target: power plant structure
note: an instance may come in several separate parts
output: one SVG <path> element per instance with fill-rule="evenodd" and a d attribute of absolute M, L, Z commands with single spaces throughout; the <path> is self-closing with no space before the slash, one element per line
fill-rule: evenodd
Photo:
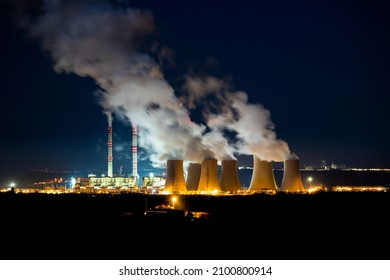
<path fill-rule="evenodd" d="M 221 189 L 221 191 L 232 193 L 239 191 L 241 188 L 241 186 L 238 173 L 238 161 L 236 160 L 222 160 L 222 167 L 221 174 L 219 182 Z"/>
<path fill-rule="evenodd" d="M 186 185 L 184 177 L 183 160 L 167 160 L 167 167 L 165 184 L 164 191 L 169 193 L 176 194 L 186 193 L 187 191 Z"/>
<path fill-rule="evenodd" d="M 137 129 L 137 125 L 133 125 L 132 132 L 132 155 L 133 159 L 132 164 L 132 176 L 137 179 L 136 180 L 137 186 L 138 184 L 138 165 L 137 150 L 138 152 L 137 137 L 138 133 Z"/>
<path fill-rule="evenodd" d="M 254 155 L 253 166 L 253 171 L 250 185 L 249 190 L 250 193 L 261 192 L 275 192 L 279 191 L 275 179 L 273 171 L 273 164 L 271 161 L 267 161 L 261 160 Z"/>
<path fill-rule="evenodd" d="M 201 173 L 201 164 L 199 163 L 190 163 L 188 167 L 186 182 L 187 191 L 193 192 L 192 191 L 196 192 L 198 189 Z"/>
<path fill-rule="evenodd" d="M 215 159 L 204 159 L 201 163 L 201 173 L 198 188 L 198 193 L 203 193 L 207 194 L 212 193 L 217 193 L 221 191 L 221 187 L 219 183 L 217 167 L 217 160 Z"/>
<path fill-rule="evenodd" d="M 280 189 L 283 192 L 297 193 L 306 191 L 304 187 L 301 179 L 299 166 L 300 162 L 298 159 L 290 159 L 285 161 L 284 162 L 284 170 L 283 177 Z"/>
<path fill-rule="evenodd" d="M 108 131 L 108 140 L 107 144 L 108 148 L 108 165 L 107 176 L 109 177 L 113 177 L 113 163 L 112 144 L 112 122 L 111 115 L 108 115 L 109 122 Z"/>
<path fill-rule="evenodd" d="M 238 161 L 235 159 L 229 159 L 221 160 L 221 169 L 220 176 L 218 176 L 218 159 L 204 159 L 199 163 L 189 163 L 186 179 L 183 166 L 184 159 L 167 159 L 165 180 L 146 180 L 142 182 L 142 186 L 152 187 L 153 193 L 176 194 L 237 194 L 244 193 L 248 194 L 265 192 L 270 193 L 284 192 L 289 193 L 305 193 L 306 191 L 301 179 L 299 165 L 299 159 L 289 159 L 284 161 L 284 168 L 283 177 L 280 188 L 278 188 L 273 171 L 273 161 L 265 161 L 253 156 L 253 172 L 249 188 L 246 190 L 241 187 L 238 171 Z M 86 178 L 76 178 L 75 190 L 81 192 L 117 192 L 128 191 L 135 192 L 142 191 L 139 186 L 138 177 L 138 157 L 137 159 L 138 146 L 137 142 L 138 130 L 137 125 L 133 124 L 132 129 L 132 175 L 125 177 L 120 172 L 119 176 L 114 175 L 113 168 L 113 136 L 112 119 L 111 114 L 107 114 L 108 120 L 108 135 L 107 150 L 108 154 L 107 163 L 107 174 L 100 177 L 92 174 Z M 158 182 L 160 182 L 158 188 L 149 185 Z"/>
<path fill-rule="evenodd" d="M 238 173 L 238 160 L 221 160 L 221 173 L 218 179 L 218 161 L 215 159 L 205 159 L 200 163 L 190 163 L 188 167 L 187 180 L 184 179 L 183 160 L 167 160 L 167 173 L 164 193 L 170 193 L 183 194 L 187 193 L 206 194 L 217 194 L 262 193 L 275 194 L 279 192 L 294 193 L 304 193 L 306 192 L 301 179 L 298 159 L 284 161 L 283 179 L 280 188 L 277 186 L 273 170 L 273 162 L 261 160 L 253 155 L 253 171 L 250 186 L 246 191 L 242 189 Z"/>
<path fill-rule="evenodd" d="M 107 113 L 108 123 L 108 135 L 107 150 L 108 154 L 107 161 L 107 175 L 97 176 L 95 174 L 91 174 L 87 177 L 82 177 L 76 178 L 76 183 L 74 189 L 75 192 L 88 193 L 109 193 L 130 192 L 134 192 L 138 187 L 137 153 L 137 128 L 135 125 L 133 128 L 133 142 L 132 147 L 133 163 L 132 176 L 122 176 L 122 174 L 115 176 L 113 170 L 113 142 L 112 138 L 113 133 L 112 124 L 112 118 L 111 113 Z"/>

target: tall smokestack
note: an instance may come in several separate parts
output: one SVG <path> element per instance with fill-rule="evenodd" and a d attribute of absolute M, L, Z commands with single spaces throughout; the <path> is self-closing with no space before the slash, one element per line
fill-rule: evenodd
<path fill-rule="evenodd" d="M 108 121 L 108 140 L 107 144 L 108 148 L 108 169 L 107 176 L 109 177 L 113 177 L 113 165 L 112 146 L 112 117 L 111 113 L 107 113 Z"/>
<path fill-rule="evenodd" d="M 241 186 L 238 174 L 238 161 L 236 160 L 222 160 L 222 168 L 221 175 L 219 183 L 220 183 L 221 189 L 222 191 L 231 192 L 235 192 L 240 190 Z"/>
<path fill-rule="evenodd" d="M 187 191 L 184 176 L 183 164 L 183 160 L 167 160 L 167 164 L 166 179 L 165 186 L 164 190 L 175 194 L 181 193 L 185 193 Z"/>
<path fill-rule="evenodd" d="M 201 173 L 201 164 L 199 163 L 190 163 L 188 167 L 188 171 L 186 184 L 188 192 L 189 191 L 197 191 L 198 189 Z"/>
<path fill-rule="evenodd" d="M 137 125 L 133 125 L 132 132 L 132 155 L 133 159 L 132 166 L 132 176 L 135 178 L 136 182 L 136 186 L 138 186 L 138 181 L 137 156 Z"/>
<path fill-rule="evenodd" d="M 218 178 L 217 169 L 217 160 L 215 159 L 204 159 L 201 163 L 201 174 L 198 188 L 198 192 L 210 193 L 211 192 L 216 191 L 220 191 L 221 189 Z"/>
<path fill-rule="evenodd" d="M 289 159 L 284 162 L 284 172 L 281 187 L 281 191 L 286 192 L 304 192 L 305 190 L 301 179 L 299 167 L 299 159 Z"/>
<path fill-rule="evenodd" d="M 254 165 L 251 182 L 250 184 L 249 191 L 252 192 L 260 191 L 265 190 L 265 191 L 269 190 L 273 190 L 277 191 L 278 189 L 275 179 L 273 171 L 273 164 L 271 161 L 267 161 L 261 160 L 254 156 Z"/>

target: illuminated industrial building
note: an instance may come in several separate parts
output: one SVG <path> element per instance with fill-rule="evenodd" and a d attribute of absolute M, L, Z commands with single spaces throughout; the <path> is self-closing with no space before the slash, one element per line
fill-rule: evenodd
<path fill-rule="evenodd" d="M 76 178 L 76 183 L 73 192 L 80 193 L 109 193 L 132 192 L 136 191 L 138 187 L 137 160 L 137 126 L 133 127 L 133 143 L 132 147 L 133 159 L 133 176 L 114 176 L 113 171 L 113 157 L 112 150 L 113 152 L 112 133 L 112 118 L 111 113 L 107 113 L 108 121 L 108 138 L 107 147 L 108 153 L 107 172 L 107 176 L 98 177 L 95 175 L 91 175 L 86 178 L 80 177 Z"/>
<path fill-rule="evenodd" d="M 149 175 L 151 176 L 144 176 L 142 179 L 142 192 L 146 193 L 155 194 L 163 192 L 164 190 L 166 179 L 165 177 L 161 176 L 156 176 L 152 174 Z"/>
<path fill-rule="evenodd" d="M 136 178 L 132 176 L 126 177 L 97 177 L 93 175 L 86 178 L 80 177 L 76 178 L 76 184 L 74 188 L 73 192 L 88 193 L 106 193 L 133 192 L 137 190 Z"/>

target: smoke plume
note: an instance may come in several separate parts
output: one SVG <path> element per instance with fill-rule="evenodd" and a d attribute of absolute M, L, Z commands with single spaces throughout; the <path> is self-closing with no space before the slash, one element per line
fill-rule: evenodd
<path fill-rule="evenodd" d="M 105 113 L 107 117 L 108 127 L 112 127 L 112 118 L 113 120 L 112 115 L 112 113 L 108 111 L 103 112 Z"/>
<path fill-rule="evenodd" d="M 184 88 L 186 95 L 182 98 L 189 108 L 196 108 L 200 104 L 204 104 L 203 115 L 205 121 L 213 133 L 220 135 L 224 131 L 235 132 L 237 140 L 232 144 L 235 153 L 240 154 L 253 155 L 260 159 L 270 161 L 284 161 L 290 154 L 289 148 L 287 143 L 281 140 L 277 139 L 273 124 L 270 117 L 270 112 L 260 104 L 250 104 L 246 93 L 242 91 L 234 91 L 229 83 L 215 77 L 207 76 L 199 77 L 191 75 L 186 75 Z M 211 99 L 214 102 L 204 102 Z"/>
<path fill-rule="evenodd" d="M 132 124 L 139 126 L 139 145 L 149 152 L 151 163 L 157 167 L 165 164 L 167 159 L 181 159 L 198 162 L 206 158 L 233 159 L 235 154 L 256 154 L 260 159 L 282 161 L 284 156 L 289 153 L 288 144 L 276 138 L 269 111 L 258 104 L 249 104 L 247 94 L 241 91 L 235 93 L 226 82 L 213 77 L 201 78 L 187 76 L 184 88 L 185 94 L 179 99 L 170 85 L 165 79 L 159 64 L 150 54 L 150 50 L 146 44 L 155 27 L 153 16 L 148 12 L 135 9 L 114 8 L 108 4 L 101 1 L 57 1 L 44 1 L 43 13 L 31 25 L 29 30 L 31 35 L 41 40 L 43 48 L 52 56 L 55 71 L 76 74 L 80 76 L 93 78 L 101 89 L 100 102 L 104 112 L 111 112 L 107 115 L 110 126 L 112 113 Z M 204 122 L 196 122 L 191 119 L 191 110 L 202 110 Z M 225 131 L 235 132 L 236 138 L 235 142 L 228 141 Z M 172 57 L 171 52 L 165 51 L 165 57 Z"/>

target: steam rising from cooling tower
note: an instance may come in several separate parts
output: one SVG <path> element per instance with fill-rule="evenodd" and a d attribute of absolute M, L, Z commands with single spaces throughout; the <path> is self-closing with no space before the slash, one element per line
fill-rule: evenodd
<path fill-rule="evenodd" d="M 291 159 L 287 159 L 284 163 L 284 170 L 282 182 L 281 187 L 281 191 L 286 192 L 304 192 L 305 190 L 301 179 L 299 165 L 300 162 L 298 158 L 289 158 Z"/>
<path fill-rule="evenodd" d="M 186 75 L 183 88 L 175 91 L 164 78 L 163 72 L 152 55 L 159 55 L 151 52 L 146 43 L 155 29 L 154 19 L 151 13 L 129 8 L 113 8 L 109 2 L 81 1 L 72 0 L 64 1 L 51 1 L 47 0 L 41 10 L 44 12 L 29 27 L 30 34 L 41 40 L 43 48 L 51 54 L 54 62 L 54 68 L 56 72 L 74 73 L 80 76 L 93 78 L 101 89 L 99 102 L 105 111 L 111 111 L 129 124 L 136 123 L 139 129 L 138 144 L 148 152 L 153 166 L 162 167 L 168 159 L 181 158 L 198 163 L 207 158 L 226 159 L 235 159 L 235 154 L 255 155 L 264 160 L 282 161 L 289 150 L 287 143 L 276 138 L 273 124 L 270 119 L 270 112 L 259 104 L 249 104 L 246 92 L 236 90 L 224 80 L 209 76 Z M 193 118 L 194 112 L 201 113 L 201 118 Z M 228 139 L 226 133 L 235 134 L 234 139 Z M 207 161 L 203 164 L 212 164 Z"/>
<path fill-rule="evenodd" d="M 171 193 L 177 194 L 181 193 L 185 193 L 187 190 L 184 177 L 183 160 L 167 160 L 166 180 L 164 190 Z"/>
<path fill-rule="evenodd" d="M 186 186 L 188 191 L 197 191 L 199 184 L 201 173 L 201 164 L 199 163 L 189 163 L 187 174 Z"/>
<path fill-rule="evenodd" d="M 241 186 L 238 174 L 238 164 L 237 160 L 222 160 L 222 167 L 220 181 L 221 190 L 227 192 L 236 192 L 240 190 Z"/>
<path fill-rule="evenodd" d="M 218 178 L 217 165 L 217 160 L 213 159 L 204 159 L 201 163 L 201 174 L 198 189 L 198 193 L 208 193 L 216 191 L 221 191 L 221 189 Z"/>
<path fill-rule="evenodd" d="M 273 171 L 273 164 L 271 161 L 267 161 L 261 160 L 255 156 L 254 157 L 254 165 L 251 182 L 249 188 L 250 192 L 264 191 L 270 190 L 274 190 L 274 191 L 278 190 L 275 179 Z"/>

